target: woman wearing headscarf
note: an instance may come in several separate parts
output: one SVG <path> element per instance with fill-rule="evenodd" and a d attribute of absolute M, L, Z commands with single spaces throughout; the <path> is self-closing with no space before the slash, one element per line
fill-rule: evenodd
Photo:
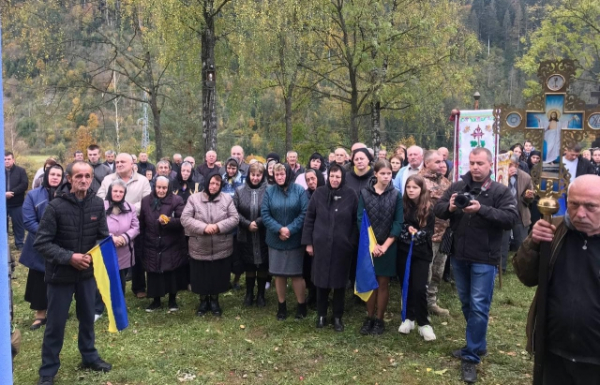
<path fill-rule="evenodd" d="M 296 318 L 301 319 L 306 317 L 307 311 L 305 300 L 305 283 L 302 277 L 303 268 L 304 250 L 301 245 L 301 234 L 308 202 L 307 194 L 302 187 L 292 182 L 293 173 L 288 164 L 278 164 L 273 167 L 276 185 L 270 186 L 266 191 L 261 208 L 261 213 L 264 225 L 267 229 L 266 242 L 269 247 L 269 273 L 275 277 L 276 289 L 279 303 L 278 305 L 277 320 L 283 320 L 287 318 L 286 293 L 287 278 L 292 278 L 292 284 L 298 304 Z"/>
<path fill-rule="evenodd" d="M 190 196 L 195 193 L 201 191 L 202 187 L 202 183 L 196 183 L 193 179 L 193 166 L 188 162 L 183 162 L 178 169 L 177 173 L 177 177 L 173 183 L 173 194 L 180 196 L 183 200 L 185 204 Z M 198 174 L 201 179 L 203 175 Z"/>
<path fill-rule="evenodd" d="M 363 188 L 367 187 L 369 180 L 374 176 L 371 164 L 373 162 L 374 158 L 366 148 L 357 148 L 352 155 L 352 164 L 353 166 L 351 170 L 346 176 L 346 185 L 353 190 L 359 195 Z"/>
<path fill-rule="evenodd" d="M 28 233 L 25 244 L 20 257 L 19 262 L 29 269 L 25 291 L 25 301 L 30 302 L 30 309 L 37 311 L 36 312 L 34 321 L 29 330 L 35 330 L 46 324 L 46 312 L 47 308 L 46 285 L 44 278 L 45 272 L 45 259 L 35 249 L 33 245 L 40 221 L 49 202 L 54 198 L 56 190 L 62 182 L 64 173 L 62 168 L 59 164 L 55 164 L 45 169 L 41 186 L 30 191 L 26 196 L 22 208 L 24 226 Z"/>
<path fill-rule="evenodd" d="M 143 198 L 141 202 L 140 220 L 140 231 L 142 239 L 143 249 L 141 260 L 147 273 L 147 296 L 153 298 L 153 302 L 146 308 L 146 312 L 152 312 L 161 307 L 161 298 L 168 293 L 169 297 L 168 307 L 171 312 L 177 311 L 176 295 L 179 290 L 186 290 L 188 282 L 187 271 L 185 267 L 187 263 L 187 248 L 180 218 L 184 207 L 183 199 L 171 193 L 170 183 L 168 178 L 164 176 L 158 176 L 154 188 L 151 194 Z"/>
<path fill-rule="evenodd" d="M 104 203 L 106 212 L 107 222 L 108 228 L 113 240 L 116 249 L 122 288 L 124 295 L 126 282 L 125 277 L 127 270 L 135 264 L 134 251 L 134 239 L 140 234 L 140 228 L 135 207 L 126 202 L 125 198 L 127 191 L 127 186 L 122 180 L 117 179 L 109 185 Z M 105 307 L 99 292 L 96 293 L 95 314 L 95 320 L 98 320 L 104 312 Z"/>
<path fill-rule="evenodd" d="M 261 163 L 253 163 L 249 167 L 245 185 L 237 189 L 234 198 L 234 203 L 239 215 L 239 221 L 237 238 L 238 252 L 244 264 L 246 277 L 246 294 L 243 305 L 250 306 L 254 303 L 254 286 L 258 284 L 258 291 L 256 299 L 257 306 L 262 307 L 266 306 L 265 297 L 265 286 L 268 275 L 268 248 L 265 241 L 266 235 L 266 230 L 263 224 L 260 210 L 264 195 L 268 186 L 265 179 L 265 169 Z"/>
<path fill-rule="evenodd" d="M 300 185 L 306 189 L 308 188 L 306 180 L 306 172 L 310 169 L 319 171 L 321 175 L 323 180 L 323 185 L 327 174 L 326 165 L 325 160 L 322 155 L 316 152 L 311 155 L 304 173 L 299 174 L 296 178 L 294 182 Z"/>
<path fill-rule="evenodd" d="M 236 189 L 244 184 L 245 177 L 240 171 L 238 161 L 234 158 L 228 158 L 224 166 L 225 171 L 222 177 L 223 182 L 222 192 L 228 194 L 233 197 Z"/>
<path fill-rule="evenodd" d="M 312 259 L 309 255 L 305 253 L 303 269 L 303 275 L 308 291 L 308 297 L 306 301 L 307 305 L 311 306 L 315 305 L 317 298 L 316 288 L 311 279 Z M 325 185 L 325 179 L 320 171 L 308 168 L 304 174 L 307 186 L 306 191 L 309 201 L 317 188 Z"/>
<path fill-rule="evenodd" d="M 122 180 L 118 179 L 110 183 L 105 200 L 105 206 L 107 218 L 107 224 L 114 243 L 116 247 L 119 267 L 123 289 L 125 292 L 125 274 L 126 270 L 135 264 L 134 252 L 133 250 L 134 240 L 140 233 L 140 225 L 136 213 L 135 207 L 126 202 L 127 186 Z"/>
<path fill-rule="evenodd" d="M 197 311 L 197 316 L 204 316 L 209 310 L 216 316 L 221 316 L 222 310 L 218 301 L 218 295 L 229 290 L 229 284 L 234 237 L 233 232 L 238 224 L 239 217 L 233 201 L 230 195 L 222 192 L 222 177 L 218 172 L 213 172 L 205 178 L 204 191 L 189 198 L 182 215 L 182 222 L 186 235 L 189 236 L 190 277 L 192 292 L 200 296 L 200 304 Z"/>
<path fill-rule="evenodd" d="M 44 174 L 47 169 L 57 164 L 56 160 L 53 158 L 47 158 L 42 168 L 38 169 L 33 179 L 32 185 L 32 189 L 38 188 L 38 187 L 42 186 L 42 183 L 44 179 Z"/>
<path fill-rule="evenodd" d="M 342 317 L 344 310 L 344 303 L 345 289 L 349 276 L 351 262 L 356 255 L 358 242 L 358 230 L 356 226 L 357 219 L 358 197 L 356 193 L 345 185 L 345 170 L 337 164 L 333 164 L 328 171 L 327 185 L 317 189 L 310 200 L 302 233 L 302 244 L 306 246 L 306 251 L 312 260 L 312 281 L 317 289 L 317 306 L 318 316 L 316 324 L 316 328 L 323 328 L 326 324 L 327 310 L 330 290 L 333 289 L 333 323 L 335 331 L 342 332 L 344 328 Z"/>

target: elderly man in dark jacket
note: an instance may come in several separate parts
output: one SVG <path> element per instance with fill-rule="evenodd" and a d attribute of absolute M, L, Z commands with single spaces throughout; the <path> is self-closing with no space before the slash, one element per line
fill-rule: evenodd
<path fill-rule="evenodd" d="M 462 370 L 463 380 L 468 383 L 475 383 L 477 378 L 476 366 L 480 361 L 480 357 L 487 353 L 486 336 L 495 277 L 498 265 L 501 259 L 501 246 L 503 231 L 512 228 L 519 218 L 515 198 L 507 187 L 491 180 L 492 153 L 484 148 L 474 148 L 469 155 L 470 171 L 462 176 L 462 180 L 452 184 L 435 206 L 434 211 L 437 217 L 450 220 L 450 225 L 454 233 L 451 258 L 458 293 L 462 306 L 463 314 L 467 322 L 466 333 L 466 346 L 452 354 L 462 359 Z M 465 200 L 466 206 L 462 206 L 460 196 Z M 466 192 L 470 193 L 469 197 L 463 196 Z"/>
<path fill-rule="evenodd" d="M 6 182 L 6 199 L 7 215 L 11 218 L 14 236 L 15 245 L 18 250 L 22 250 L 24 242 L 25 230 L 22 215 L 22 208 L 24 201 L 26 191 L 28 187 L 28 178 L 25 170 L 15 164 L 14 154 L 11 152 L 6 152 L 4 158 Z"/>
<path fill-rule="evenodd" d="M 94 305 L 96 285 L 91 257 L 87 252 L 95 246 L 97 241 L 105 238 L 109 235 L 103 201 L 94 194 L 90 187 L 93 176 L 92 166 L 82 161 L 74 161 L 66 170 L 68 183 L 64 185 L 48 205 L 39 225 L 34 247 L 46 260 L 45 276 L 48 302 L 47 323 L 42 348 L 42 364 L 39 371 L 39 385 L 51 385 L 60 365 L 59 355 L 62 348 L 66 323 L 71 302 L 74 294 L 77 302 L 76 311 L 79 322 L 79 336 L 78 343 L 82 359 L 82 367 L 96 371 L 109 372 L 112 366 L 101 359 L 95 347 L 94 318 Z"/>
<path fill-rule="evenodd" d="M 600 384 L 600 358 L 598 354 L 600 343 L 600 279 L 598 275 L 600 268 L 600 193 L 597 188 L 600 183 L 600 177 L 593 175 L 585 175 L 577 178 L 569 185 L 567 212 L 562 222 L 555 227 L 544 220 L 539 220 L 533 227 L 532 233 L 523 243 L 513 261 L 516 274 L 526 286 L 533 287 L 539 285 L 540 267 L 540 242 L 551 242 L 549 265 L 545 298 L 538 289 L 530 309 L 527 324 L 527 351 L 537 354 L 536 364 L 543 356 L 541 376 L 543 385 L 557 385 Z M 541 301 L 545 301 L 545 314 L 540 313 Z M 537 343 L 533 341 L 534 335 Z"/>

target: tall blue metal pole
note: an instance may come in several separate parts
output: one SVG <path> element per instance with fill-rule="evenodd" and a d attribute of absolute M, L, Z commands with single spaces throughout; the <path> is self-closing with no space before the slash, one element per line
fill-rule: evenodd
<path fill-rule="evenodd" d="M 9 384 L 13 384 L 12 371 L 12 361 L 10 339 L 11 333 L 10 306 L 10 284 L 8 267 L 9 255 L 10 252 L 8 242 L 7 222 L 6 200 L 1 198 L 6 192 L 6 183 L 5 172 L 0 172 L 0 372 L 3 379 L 2 383 Z M 0 148 L 4 155 L 4 117 L 3 102 L 2 61 L 2 26 L 0 21 Z"/>

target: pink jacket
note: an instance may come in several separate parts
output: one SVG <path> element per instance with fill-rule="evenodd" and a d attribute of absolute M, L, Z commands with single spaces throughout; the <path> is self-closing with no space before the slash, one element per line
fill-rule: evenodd
<path fill-rule="evenodd" d="M 193 259 L 200 260 L 215 260 L 227 258 L 233 253 L 233 243 L 234 233 L 239 221 L 239 217 L 233 201 L 230 195 L 221 193 L 210 203 L 206 194 L 202 192 L 190 196 L 181 216 L 181 221 L 186 233 L 189 237 L 189 254 Z M 211 235 L 205 234 L 204 230 L 208 224 L 217 224 L 219 231 L 217 234 Z"/>
<path fill-rule="evenodd" d="M 125 202 L 125 205 L 132 211 L 121 213 L 118 215 L 113 214 L 107 215 L 107 223 L 110 234 L 114 236 L 120 236 L 124 234 L 124 239 L 129 240 L 129 244 L 121 247 L 117 247 L 117 252 L 119 268 L 120 270 L 131 267 L 135 264 L 134 251 L 134 238 L 139 235 L 140 229 L 135 207 Z M 109 202 L 105 200 L 105 209 L 109 207 Z"/>

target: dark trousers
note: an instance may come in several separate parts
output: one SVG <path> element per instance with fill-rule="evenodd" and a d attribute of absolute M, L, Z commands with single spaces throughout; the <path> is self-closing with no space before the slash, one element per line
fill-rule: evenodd
<path fill-rule="evenodd" d="M 411 263 L 408 290 L 406 316 L 408 320 L 416 321 L 419 326 L 429 325 L 427 305 L 427 287 L 430 262 L 412 256 Z M 406 265 L 407 256 L 398 257 L 397 269 L 401 284 L 403 284 Z"/>
<path fill-rule="evenodd" d="M 134 241 L 135 265 L 131 268 L 132 272 L 131 287 L 133 293 L 135 294 L 146 291 L 146 282 L 145 271 L 142 265 L 141 257 L 143 250 L 143 246 L 142 242 L 141 237 L 136 237 Z"/>
<path fill-rule="evenodd" d="M 95 310 L 95 314 L 100 315 L 102 315 L 105 309 L 105 305 L 104 304 L 101 296 L 98 290 L 96 290 L 95 307 L 94 305 Z M 119 270 L 122 290 L 124 295 L 125 295 L 125 284 L 126 286 L 125 276 L 127 269 L 128 268 Z"/>
<path fill-rule="evenodd" d="M 95 347 L 94 318 L 94 306 L 96 290 L 96 281 L 91 278 L 86 280 L 71 284 L 48 284 L 47 293 L 48 301 L 47 320 L 42 347 L 42 364 L 39 370 L 39 375 L 54 377 L 57 373 L 60 366 L 60 360 L 59 355 L 62 349 L 67 318 L 73 295 L 75 295 L 76 305 L 76 314 L 79 322 L 78 346 L 84 363 L 91 363 L 96 361 L 100 358 Z"/>
<path fill-rule="evenodd" d="M 22 214 L 22 205 L 17 207 L 7 207 L 7 228 L 8 226 L 8 217 L 11 218 L 15 244 L 18 248 L 22 248 L 24 243 L 25 231 Z"/>
<path fill-rule="evenodd" d="M 333 290 L 333 318 L 342 318 L 344 311 L 345 292 L 345 288 L 338 288 Z M 324 317 L 327 315 L 329 296 L 331 289 L 327 288 L 317 288 L 317 311 L 319 317 Z"/>
<path fill-rule="evenodd" d="M 571 361 L 557 355 L 548 352 L 545 357 L 543 376 L 543 385 L 583 385 L 600 384 L 600 365 L 596 365 Z"/>

